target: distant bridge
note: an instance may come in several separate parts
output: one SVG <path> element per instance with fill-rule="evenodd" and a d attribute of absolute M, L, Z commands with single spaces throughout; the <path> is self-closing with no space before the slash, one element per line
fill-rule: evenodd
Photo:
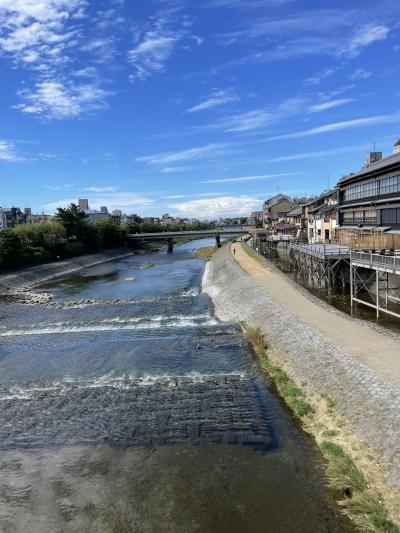
<path fill-rule="evenodd" d="M 146 233 L 128 234 L 127 238 L 130 241 L 142 242 L 157 241 L 166 241 L 168 244 L 168 252 L 171 253 L 173 252 L 174 239 L 180 237 L 214 237 L 216 241 L 216 246 L 221 247 L 221 237 L 227 236 L 244 235 L 249 233 L 248 230 L 241 226 L 237 229 L 230 228 L 224 229 L 199 230 L 193 231 L 160 232 L 154 233 Z"/>

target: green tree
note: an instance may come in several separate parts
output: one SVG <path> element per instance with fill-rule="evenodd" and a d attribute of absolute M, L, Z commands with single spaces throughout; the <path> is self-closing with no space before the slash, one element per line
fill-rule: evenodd
<path fill-rule="evenodd" d="M 97 234 L 97 239 L 98 243 L 101 248 L 109 248 L 118 246 L 123 245 L 126 239 L 127 233 L 126 228 L 115 224 L 108 220 L 98 220 L 95 225 L 95 227 Z"/>
<path fill-rule="evenodd" d="M 13 266 L 18 265 L 21 259 L 23 248 L 22 242 L 20 238 L 12 229 L 0 231 L 0 253 L 1 263 L 5 266 Z"/>
<path fill-rule="evenodd" d="M 54 219 L 63 225 L 65 229 L 67 238 L 78 238 L 80 227 L 81 229 L 82 224 L 87 217 L 87 215 L 81 210 L 77 204 L 72 203 L 66 208 L 59 207 L 56 212 Z"/>

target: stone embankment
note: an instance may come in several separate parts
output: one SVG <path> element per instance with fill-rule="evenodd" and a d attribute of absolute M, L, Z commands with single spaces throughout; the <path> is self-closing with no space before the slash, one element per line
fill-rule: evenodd
<path fill-rule="evenodd" d="M 118 249 L 116 250 L 111 250 L 100 253 L 87 255 L 28 268 L 23 269 L 10 273 L 0 275 L 0 300 L 11 303 L 28 304 L 47 304 L 52 300 L 52 296 L 49 292 L 37 293 L 30 290 L 37 285 L 65 275 L 72 274 L 86 268 L 130 256 L 132 252 L 125 249 Z"/>
<path fill-rule="evenodd" d="M 301 388 L 314 397 L 329 397 L 334 406 L 334 414 L 370 455 L 370 461 L 376 466 L 393 494 L 399 494 L 400 482 L 400 394 L 398 389 L 378 373 L 356 359 L 315 328 L 312 327 L 276 300 L 238 265 L 227 246 L 220 250 L 207 265 L 203 280 L 203 290 L 212 298 L 218 317 L 223 320 L 236 321 L 245 321 L 251 326 L 260 328 L 267 344 L 269 356 L 282 367 Z M 399 366 L 400 362 L 400 347 L 399 343 Z"/>

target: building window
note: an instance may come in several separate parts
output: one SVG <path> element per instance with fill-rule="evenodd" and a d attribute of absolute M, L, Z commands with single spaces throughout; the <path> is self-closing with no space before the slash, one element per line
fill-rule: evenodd
<path fill-rule="evenodd" d="M 380 180 L 380 194 L 383 195 L 392 193 L 400 191 L 400 176 L 394 176 Z"/>
<path fill-rule="evenodd" d="M 393 208 L 391 209 L 382 209 L 381 212 L 381 223 L 384 225 L 393 225 L 400 224 L 400 209 Z"/>
<path fill-rule="evenodd" d="M 400 175 L 396 176 L 393 176 L 376 181 L 373 181 L 359 185 L 352 186 L 344 190 L 343 195 L 343 201 L 348 201 L 395 193 L 400 191 Z"/>

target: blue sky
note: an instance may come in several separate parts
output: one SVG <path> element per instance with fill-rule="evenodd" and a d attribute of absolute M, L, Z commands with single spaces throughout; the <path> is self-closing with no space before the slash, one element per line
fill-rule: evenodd
<path fill-rule="evenodd" d="M 245 214 L 260 208 L 263 200 L 278 191 L 294 195 L 313 194 L 334 185 L 341 175 L 360 169 L 367 152 L 375 147 L 389 154 L 400 132 L 400 3 L 396 0 L 325 0 L 148 0 L 144 1 L 103 0 L 0 0 L 0 160 L 1 206 L 30 206 L 37 212 L 53 212 L 56 207 L 87 196 L 93 208 L 103 205 L 143 215 L 155 215 L 167 212 L 181 216 L 211 217 Z"/>

